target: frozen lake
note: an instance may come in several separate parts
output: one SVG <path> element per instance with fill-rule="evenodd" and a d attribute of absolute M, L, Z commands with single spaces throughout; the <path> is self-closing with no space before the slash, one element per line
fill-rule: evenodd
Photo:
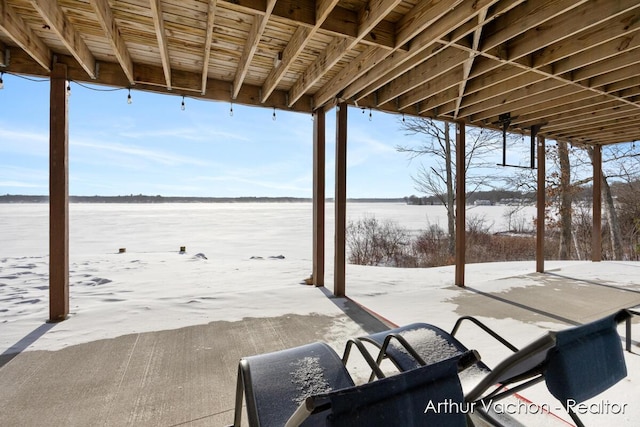
<path fill-rule="evenodd" d="M 312 203 L 202 203 L 122 204 L 92 204 L 72 203 L 70 207 L 70 255 L 99 254 L 117 252 L 119 248 L 126 248 L 128 252 L 157 252 L 176 251 L 181 246 L 186 246 L 190 252 L 199 252 L 218 257 L 243 257 L 273 255 L 287 252 L 306 259 L 311 257 Z M 0 204 L 0 237 L 4 244 L 0 246 L 0 256 L 40 256 L 48 253 L 48 204 Z M 434 224 L 446 229 L 446 209 L 442 206 L 412 206 L 401 203 L 347 203 L 348 221 L 373 216 L 380 221 L 391 220 L 413 232 L 424 230 Z M 509 228 L 506 214 L 513 208 L 507 206 L 468 206 L 467 220 L 482 219 L 492 232 L 505 231 Z M 536 207 L 525 207 L 512 216 L 532 228 Z M 327 247 L 332 246 L 334 207 L 333 203 L 326 203 L 327 232 Z"/>

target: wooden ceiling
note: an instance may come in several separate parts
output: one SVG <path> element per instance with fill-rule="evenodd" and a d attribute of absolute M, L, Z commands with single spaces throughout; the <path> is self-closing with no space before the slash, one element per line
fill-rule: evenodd
<path fill-rule="evenodd" d="M 541 126 L 540 133 L 548 138 L 586 144 L 606 144 L 640 140 L 640 0 L 404 0 L 0 0 L 0 72 L 47 76 L 54 62 L 67 63 L 69 80 L 307 112 L 343 101 L 365 108 L 465 122 L 470 125 L 497 128 L 507 125 L 510 130 L 527 133 L 532 126 Z"/>

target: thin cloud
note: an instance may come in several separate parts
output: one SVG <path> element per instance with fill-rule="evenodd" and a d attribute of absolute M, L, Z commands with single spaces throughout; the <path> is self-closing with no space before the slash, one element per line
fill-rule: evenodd
<path fill-rule="evenodd" d="M 248 138 L 236 133 L 227 132 L 204 128 L 180 128 L 178 129 L 164 129 L 143 131 L 131 132 L 121 132 L 119 136 L 135 139 L 164 138 L 174 138 L 195 141 L 204 141 L 233 140 L 248 141 Z"/>
<path fill-rule="evenodd" d="M 19 153 L 35 156 L 48 156 L 49 154 L 48 148 L 49 140 L 48 132 L 26 131 L 17 131 L 1 128 L 0 129 L 0 141 L 4 142 L 0 146 L 0 152 Z"/>
<path fill-rule="evenodd" d="M 32 183 L 20 181 L 0 181 L 0 187 L 8 187 L 29 188 L 48 188 L 48 185 L 45 185 Z"/>
<path fill-rule="evenodd" d="M 208 163 L 197 158 L 184 156 L 174 153 L 162 151 L 158 149 L 148 149 L 139 147 L 132 145 L 126 145 L 118 143 L 108 143 L 83 140 L 76 140 L 71 143 L 72 146 L 88 148 L 100 151 L 121 154 L 130 157 L 132 156 L 164 165 L 171 166 L 181 166 L 185 165 L 200 166 L 208 166 Z"/>

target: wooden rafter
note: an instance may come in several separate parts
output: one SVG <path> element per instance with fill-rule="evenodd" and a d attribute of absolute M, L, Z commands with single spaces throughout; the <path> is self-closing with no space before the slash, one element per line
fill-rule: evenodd
<path fill-rule="evenodd" d="M 357 79 L 364 80 L 374 79 L 375 72 L 367 74 L 369 78 L 362 77 L 368 72 L 383 67 L 389 62 L 394 63 L 385 72 L 391 69 L 395 66 L 403 63 L 412 57 L 412 51 L 419 50 L 415 46 L 419 46 L 421 42 L 412 43 L 412 48 L 407 52 L 402 51 L 398 48 L 408 43 L 412 34 L 424 31 L 431 31 L 430 27 L 435 24 L 453 8 L 460 4 L 460 0 L 453 3 L 439 2 L 421 2 L 404 18 L 399 22 L 398 27 L 402 29 L 402 33 L 396 36 L 396 49 L 392 52 L 380 49 L 374 51 L 370 50 L 360 55 L 356 60 L 357 67 L 350 67 L 344 69 L 322 88 L 317 93 L 314 100 L 317 105 L 323 105 Z M 360 85 L 352 86 L 340 96 L 346 100 L 359 90 Z M 452 24 L 446 23 L 443 27 Z M 469 18 L 461 18 L 462 21 Z M 426 6 L 432 7 L 425 9 Z"/>
<path fill-rule="evenodd" d="M 378 91 L 378 100 L 379 104 L 383 104 L 421 85 L 448 72 L 465 63 L 469 57 L 468 53 L 454 48 L 449 47 L 441 50 L 439 55 L 433 56 L 427 60 L 413 67 L 406 72 L 389 83 Z"/>
<path fill-rule="evenodd" d="M 441 104 L 441 100 L 435 97 L 440 93 L 445 93 L 453 95 L 455 97 L 459 96 L 459 83 L 463 75 L 463 67 L 459 66 L 455 66 L 447 72 L 443 73 L 432 79 L 429 79 L 406 94 L 398 96 L 396 101 L 398 110 L 404 110 L 414 104 L 420 103 L 421 111 L 427 111 Z M 426 99 L 424 93 L 431 94 L 429 102 L 425 103 L 420 102 Z"/>
<path fill-rule="evenodd" d="M 153 21 L 157 39 L 163 69 L 167 88 L 168 90 L 172 90 L 172 84 L 171 67 L 166 34 L 164 27 L 164 22 L 161 4 L 161 0 L 150 0 L 151 9 Z"/>
<path fill-rule="evenodd" d="M 569 76 L 556 76 L 550 68 L 541 67 L 532 71 L 540 74 L 533 78 L 526 74 L 528 69 L 527 63 L 519 58 L 532 54 L 537 45 L 531 45 L 529 41 L 533 38 L 540 38 L 541 42 L 537 47 L 550 45 L 555 41 L 564 39 L 573 35 L 579 30 L 579 26 L 566 24 L 563 29 L 557 29 L 563 25 L 548 25 L 547 30 L 531 29 L 544 22 L 552 22 L 564 8 L 558 9 L 558 4 L 551 4 L 555 7 L 542 8 L 536 14 L 531 10 L 525 15 L 522 11 L 518 11 L 518 16 L 506 21 L 513 21 L 524 20 L 525 27 L 532 27 L 519 34 L 529 34 L 520 40 L 526 40 L 529 50 L 523 49 L 518 44 L 509 47 L 509 60 L 479 51 L 472 46 L 468 47 L 456 45 L 457 47 L 468 50 L 470 55 L 486 55 L 496 60 L 489 71 L 502 65 L 506 62 L 515 65 L 513 76 L 506 85 L 510 91 L 517 90 L 519 86 L 529 85 L 536 80 L 543 80 L 551 77 L 558 81 L 552 84 L 555 88 L 567 83 L 579 89 L 588 89 L 600 94 L 609 94 L 604 90 L 596 86 L 590 80 L 587 85 L 580 82 L 591 77 L 584 75 L 586 68 L 580 70 L 583 74 L 573 74 Z M 484 109 L 483 114 L 474 116 L 474 120 L 486 119 L 490 114 L 485 108 L 494 101 L 489 100 L 491 96 L 497 96 L 505 91 L 505 80 L 497 87 L 487 89 L 485 84 L 483 94 L 465 99 L 465 103 L 456 110 L 455 102 L 451 107 L 444 108 L 440 111 L 456 111 L 462 116 L 475 114 L 479 111 Z M 593 11 L 587 7 L 583 7 L 587 15 L 610 16 L 616 17 L 637 7 L 634 3 L 626 3 L 608 7 L 605 12 L 602 5 L 596 4 Z M 508 32 L 512 37 L 514 29 L 505 27 L 498 32 L 494 32 L 490 38 L 492 42 L 487 45 L 491 50 L 494 43 L 505 39 L 504 32 Z M 593 51 L 582 54 L 578 54 L 569 60 L 576 64 L 585 65 L 584 57 L 593 59 Z M 601 18 L 584 22 L 583 27 L 595 26 L 601 23 Z M 488 100 L 469 109 L 469 101 L 475 99 Z M 510 107 L 509 103 L 501 100 L 500 104 L 504 112 L 508 112 Z M 427 92 L 416 90 L 417 93 L 421 93 L 424 99 L 435 94 Z M 404 100 L 402 104 L 421 101 L 413 97 Z M 628 43 L 627 48 L 634 48 L 633 41 Z M 598 49 L 598 54 L 607 54 L 602 49 Z M 618 59 L 621 63 L 628 64 L 628 57 L 623 61 Z M 380 100 L 383 102 L 391 95 L 387 95 Z M 460 111 L 460 107 L 465 108 L 465 112 Z M 609 62 L 607 69 L 612 68 Z M 573 77 L 573 81 L 569 81 L 569 77 Z M 623 102 L 631 102 L 619 98 Z M 501 28 L 500 23 L 495 26 Z M 531 19 L 537 16 L 538 20 Z M 440 72 L 447 71 L 443 68 Z M 491 95 L 492 90 L 496 95 Z M 402 96 L 402 91 L 397 94 Z"/>
<path fill-rule="evenodd" d="M 640 19 L 638 19 L 640 14 L 636 9 L 616 19 L 604 21 L 595 28 L 586 34 L 581 35 L 579 39 L 575 38 L 568 38 L 536 51 L 533 57 L 532 65 L 536 68 L 553 63 L 555 63 L 554 67 L 557 67 L 560 61 L 579 55 L 588 50 L 597 47 L 599 51 L 604 51 L 609 52 L 613 55 L 624 47 L 628 49 L 627 42 L 632 42 L 637 39 L 636 33 L 640 28 Z M 562 68 L 567 68 L 567 66 L 558 68 L 557 73 L 563 73 Z"/>
<path fill-rule="evenodd" d="M 545 2 L 531 2 L 524 4 L 519 8 L 515 8 L 523 2 L 521 1 L 501 5 L 502 9 L 493 11 L 494 20 L 485 20 L 482 24 L 491 23 L 492 33 L 484 39 L 479 50 L 470 45 L 467 49 L 470 55 L 477 55 L 501 45 L 513 37 L 539 25 L 556 16 L 577 3 L 568 1 L 558 4 L 551 0 Z M 388 61 L 375 69 L 379 73 L 370 73 L 380 77 L 360 80 L 357 85 L 353 85 L 346 90 L 345 96 L 349 97 L 358 94 L 355 99 L 361 99 L 384 85 L 417 65 L 416 61 L 411 62 L 402 57 L 403 60 L 395 60 L 392 64 Z M 411 56 L 414 57 L 420 53 L 431 50 L 432 55 L 419 57 L 424 60 L 434 55 L 433 50 L 435 45 L 426 45 L 422 43 L 415 43 L 416 47 L 411 49 L 409 53 L 416 52 Z M 469 16 L 469 12 L 453 9 L 446 18 L 454 21 L 458 16 L 458 25 L 450 24 L 450 28 L 456 28 L 465 21 L 460 19 Z M 452 45 L 459 40 L 444 40 L 445 36 L 449 31 L 442 27 L 439 32 L 431 35 L 429 40 L 438 39 L 445 46 Z M 477 15 L 487 8 L 491 4 L 484 4 L 474 13 Z M 508 26 L 513 22 L 517 22 L 518 26 Z M 441 18 L 438 23 L 446 22 Z M 425 94 L 425 99 L 430 94 Z M 420 37 L 424 37 L 425 32 Z"/>
<path fill-rule="evenodd" d="M 203 63 L 201 83 L 201 94 L 204 95 L 207 89 L 207 84 L 209 64 L 211 52 L 211 47 L 213 39 L 213 31 L 217 1 L 218 0 L 208 0 L 207 20 L 205 42 L 203 57 Z M 237 96 L 236 92 L 235 96 Z"/>
<path fill-rule="evenodd" d="M 254 55 L 272 12 L 276 4 L 276 0 L 268 0 L 267 2 L 265 14 L 262 16 L 256 16 L 243 50 L 233 84 L 233 92 L 232 97 L 234 100 L 239 92 Z"/>
<path fill-rule="evenodd" d="M 308 29 L 312 29 L 317 26 L 317 31 L 329 36 L 344 38 L 355 38 L 358 33 L 358 12 L 337 6 L 337 2 L 330 0 L 279 0 L 271 16 L 291 25 L 304 27 Z M 393 24 L 388 22 L 381 22 L 370 32 L 373 34 L 366 34 L 362 40 L 363 44 L 378 46 L 382 48 L 390 49 L 395 48 L 393 34 Z M 226 7 L 252 15 L 264 15 L 264 1 L 248 0 L 218 0 Z"/>
<path fill-rule="evenodd" d="M 444 2 L 440 2 L 435 6 L 439 7 L 432 15 L 428 15 L 428 21 L 421 23 L 426 27 L 411 43 L 409 51 L 404 54 L 396 55 L 370 69 L 368 74 L 345 89 L 344 97 L 348 99 L 353 97 L 359 100 L 383 86 L 400 75 L 437 54 L 437 49 L 442 47 L 442 43 L 434 43 L 434 40 L 439 40 L 445 37 L 454 28 L 458 28 L 485 8 L 495 3 L 495 0 L 485 0 L 476 2 L 464 2 L 452 9 L 442 7 Z M 495 13 L 502 13 L 522 2 L 524 0 L 513 0 L 513 2 L 503 4 Z M 452 43 L 447 41 L 444 46 Z M 461 33 L 460 38 L 465 37 Z"/>
<path fill-rule="evenodd" d="M 544 47 L 569 39 L 578 34 L 600 24 L 604 15 L 608 20 L 615 21 L 617 17 L 640 7 L 637 0 L 622 0 L 613 2 L 602 0 L 588 2 L 579 8 L 571 15 L 562 14 L 546 21 L 545 29 L 533 28 L 511 39 L 509 43 L 508 55 L 509 59 L 520 58 Z"/>
<path fill-rule="evenodd" d="M 56 33 L 65 46 L 92 79 L 96 79 L 96 71 L 95 58 L 83 40 L 79 33 L 75 30 L 73 25 L 68 19 L 60 7 L 57 2 L 52 2 L 48 0 L 31 0 L 32 4 L 52 30 Z"/>
<path fill-rule="evenodd" d="M 399 4 L 401 0 L 372 0 L 359 14 L 359 23 L 357 36 L 353 39 L 344 39 L 340 40 L 336 38 L 319 56 L 313 64 L 306 69 L 304 73 L 300 76 L 289 92 L 290 103 L 293 104 L 330 69 L 350 50 L 354 48 L 363 38 Z"/>
<path fill-rule="evenodd" d="M 40 38 L 25 24 L 23 20 L 5 0 L 0 0 L 0 30 L 12 39 L 22 50 L 28 54 L 42 67 L 48 71 L 51 71 L 52 55 L 50 50 Z"/>
<path fill-rule="evenodd" d="M 310 28 L 299 26 L 288 44 L 282 53 L 282 57 L 279 63 L 274 66 L 263 84 L 261 102 L 265 102 L 271 94 L 284 75 L 308 43 L 325 21 L 339 0 L 324 0 L 317 3 L 316 10 L 316 18 L 314 26 Z"/>
<path fill-rule="evenodd" d="M 465 91 L 466 87 L 476 56 L 469 52 L 469 58 L 464 63 L 462 68 L 463 70 L 459 86 L 458 98 L 456 100 L 456 106 L 452 116 L 457 119 L 460 107 Z M 486 19 L 488 8 L 483 8 L 477 16 L 478 24 L 478 28 L 476 28 L 473 34 L 472 46 L 475 51 L 479 48 L 480 40 L 484 23 Z"/>
<path fill-rule="evenodd" d="M 103 30 L 104 31 L 116 57 L 129 81 L 129 85 L 134 85 L 135 81 L 133 69 L 133 63 L 130 54 L 122 37 L 113 16 L 108 0 L 89 0 L 98 17 L 98 20 Z"/>

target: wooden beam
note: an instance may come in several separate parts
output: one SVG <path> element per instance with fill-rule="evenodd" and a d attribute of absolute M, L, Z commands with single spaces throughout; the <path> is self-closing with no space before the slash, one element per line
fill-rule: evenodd
<path fill-rule="evenodd" d="M 471 70 L 475 61 L 476 56 L 470 52 L 469 57 L 463 65 L 463 75 L 460 84 L 458 97 L 456 100 L 455 109 L 453 113 L 454 118 L 457 118 L 462 101 L 466 91 L 466 85 L 471 73 Z M 480 40 L 484 23 L 486 19 L 488 8 L 483 8 L 477 16 L 479 26 L 476 29 L 473 34 L 472 48 L 475 50 L 479 49 Z"/>
<path fill-rule="evenodd" d="M 537 135 L 537 158 L 538 162 L 537 177 L 537 201 L 536 205 L 537 209 L 536 232 L 536 271 L 540 273 L 544 273 L 544 255 L 545 221 L 546 215 L 545 211 L 546 205 L 546 155 L 545 138 L 541 135 Z"/>
<path fill-rule="evenodd" d="M 49 203 L 50 207 L 49 228 L 49 281 L 50 311 L 49 322 L 55 322 L 65 320 L 69 312 L 69 210 L 68 185 L 69 181 L 68 168 L 68 111 L 67 88 L 67 67 L 63 64 L 55 63 L 52 70 L 50 81 L 50 190 Z"/>
<path fill-rule="evenodd" d="M 589 1 L 590 0 L 539 0 L 534 2 L 526 2 L 519 7 L 501 16 L 485 29 L 485 35 L 480 47 L 480 51 L 487 51 L 496 48 L 521 34 L 533 29 L 558 16 Z"/>
<path fill-rule="evenodd" d="M 467 31 L 459 32 L 451 31 L 462 26 L 488 6 L 495 4 L 497 0 L 483 0 L 472 2 L 463 2 L 458 6 L 452 9 L 453 5 L 446 2 L 439 2 L 436 6 L 441 14 L 432 16 L 433 21 L 411 41 L 409 52 L 398 52 L 394 57 L 381 62 L 369 71 L 366 75 L 359 79 L 344 90 L 343 97 L 348 100 L 353 97 L 359 101 L 364 97 L 378 89 L 419 64 L 436 55 L 439 50 L 453 45 L 460 39 L 464 38 L 468 32 L 473 32 L 478 26 L 465 27 Z M 524 0 L 510 0 L 512 1 L 498 3 L 490 18 L 494 19 L 522 2 Z M 451 34 L 456 34 L 451 39 L 447 36 Z"/>
<path fill-rule="evenodd" d="M 332 37 L 347 38 L 355 38 L 358 33 L 358 18 L 359 12 L 339 6 L 334 0 L 278 0 L 272 16 L 289 25 L 311 29 L 321 22 L 317 30 L 324 35 Z M 363 38 L 363 44 L 389 49 L 395 48 L 394 31 L 394 23 L 387 21 L 382 21 Z M 265 6 L 265 0 L 218 0 L 227 8 L 251 15 L 264 14 Z"/>
<path fill-rule="evenodd" d="M 0 41 L 0 67 L 6 67 L 7 65 L 8 59 L 6 53 L 6 48 L 5 44 Z"/>
<path fill-rule="evenodd" d="M 316 14 L 314 26 L 310 29 L 303 26 L 299 26 L 284 50 L 280 62 L 272 68 L 263 85 L 262 90 L 262 102 L 266 101 L 287 71 L 297 58 L 307 44 L 323 24 L 340 0 L 324 0 L 318 2 L 316 6 Z"/>
<path fill-rule="evenodd" d="M 207 22 L 204 51 L 203 54 L 203 65 L 201 83 L 201 94 L 204 95 L 207 89 L 207 84 L 209 64 L 211 51 L 211 47 L 213 39 L 213 31 L 217 1 L 218 0 L 208 0 Z M 234 97 L 237 97 L 237 92 Z"/>
<path fill-rule="evenodd" d="M 254 55 L 276 3 L 276 0 L 268 0 L 267 2 L 265 14 L 263 16 L 259 15 L 255 16 L 253 24 L 245 43 L 243 51 L 239 61 L 239 65 L 233 83 L 233 92 L 232 96 L 235 100 L 243 83 Z"/>
<path fill-rule="evenodd" d="M 160 94 L 181 95 L 207 100 L 227 102 L 251 106 L 262 106 L 268 108 L 275 108 L 297 112 L 312 113 L 312 98 L 306 94 L 294 106 L 288 107 L 287 91 L 275 90 L 268 102 L 264 104 L 260 103 L 260 86 L 244 84 L 236 100 L 231 99 L 230 82 L 214 79 L 208 79 L 207 84 L 208 89 L 205 95 L 201 94 L 200 73 L 188 72 L 175 69 L 173 74 L 174 86 L 170 92 L 164 83 L 164 71 L 160 66 L 136 64 L 135 71 L 136 89 Z M 100 62 L 100 72 L 97 80 L 91 80 L 73 57 L 64 55 L 57 55 L 57 61 L 68 66 L 68 78 L 75 81 L 91 83 L 124 88 L 128 87 L 128 81 L 118 63 Z M 9 48 L 11 60 L 5 71 L 14 73 L 38 76 L 49 77 L 49 73 L 40 67 L 22 50 L 18 48 Z"/>
<path fill-rule="evenodd" d="M 624 45 L 623 40 L 634 37 L 633 33 L 637 32 L 640 28 L 640 20 L 637 19 L 638 12 L 634 10 L 616 19 L 610 19 L 598 25 L 598 28 L 592 30 L 580 35 L 579 37 L 571 37 L 554 43 L 542 49 L 535 51 L 532 58 L 532 66 L 535 68 L 553 63 L 579 55 L 589 50 L 593 50 L 599 54 L 603 51 L 612 53 L 619 52 Z"/>
<path fill-rule="evenodd" d="M 415 66 L 410 68 L 407 72 L 393 80 L 379 90 L 377 94 L 379 104 L 383 104 L 416 88 L 431 80 L 451 72 L 456 68 L 465 63 L 469 57 L 468 53 L 454 48 L 447 48 L 442 50 L 439 54 Z M 427 93 L 425 98 L 429 96 Z"/>
<path fill-rule="evenodd" d="M 463 75 L 462 67 L 458 66 L 446 73 L 440 75 L 433 79 L 429 79 L 422 84 L 414 88 L 410 91 L 398 97 L 397 102 L 398 109 L 403 110 L 420 103 L 419 110 L 429 110 L 440 104 L 434 99 L 444 92 L 451 94 L 449 100 L 453 100 L 458 96 L 459 92 L 458 88 L 460 80 Z M 450 88 L 456 88 L 451 92 Z"/>
<path fill-rule="evenodd" d="M 337 105 L 336 110 L 336 142 L 335 165 L 335 238 L 334 250 L 335 254 L 334 265 L 334 296 L 345 296 L 346 286 L 346 235 L 347 171 L 347 104 L 343 102 Z"/>
<path fill-rule="evenodd" d="M 592 249 L 592 262 L 598 262 L 602 260 L 602 241 L 601 237 L 602 229 L 602 211 L 601 186 L 603 177 L 602 170 L 602 159 L 601 146 L 596 144 L 593 148 L 593 208 Z"/>
<path fill-rule="evenodd" d="M 398 28 L 404 28 L 403 32 L 396 37 L 396 48 L 410 42 L 413 34 L 419 34 L 412 42 L 409 51 L 405 52 L 397 49 L 393 52 L 379 52 L 366 63 L 359 66 L 364 70 L 356 81 L 346 88 L 341 96 L 345 99 L 349 99 L 369 85 L 378 81 L 381 76 L 385 76 L 401 67 L 406 62 L 425 51 L 429 51 L 433 54 L 433 40 L 442 37 L 469 19 L 467 7 L 476 7 L 469 2 L 454 1 L 454 3 L 442 2 L 421 2 L 415 6 L 413 10 L 398 23 Z M 325 89 L 326 94 L 319 101 L 324 99 L 333 92 L 338 93 L 343 87 L 334 87 L 330 91 Z M 365 95 L 365 96 L 392 79 L 386 79 Z M 407 68 L 403 67 L 402 72 Z M 363 72 L 367 72 L 366 77 Z"/>
<path fill-rule="evenodd" d="M 465 131 L 465 126 L 464 122 L 456 122 L 456 200 L 455 231 L 455 238 L 456 242 L 455 253 L 455 285 L 461 287 L 465 287 L 466 242 L 466 182 L 465 171 L 466 163 L 465 156 L 466 152 Z"/>
<path fill-rule="evenodd" d="M 623 14 L 640 7 L 637 0 L 621 0 L 613 2 L 608 0 L 590 0 L 570 14 L 564 13 L 546 21 L 544 26 L 533 28 L 509 40 L 508 59 L 520 58 L 530 53 L 575 36 L 601 24 L 603 20 L 613 20 Z"/>
<path fill-rule="evenodd" d="M 109 42 L 118 61 L 131 86 L 135 84 L 133 67 L 133 63 L 126 45 L 122 37 L 119 29 L 114 19 L 108 0 L 89 0 L 96 14 L 99 22 L 106 35 Z"/>
<path fill-rule="evenodd" d="M 0 30 L 13 40 L 16 44 L 43 68 L 47 71 L 51 71 L 52 53 L 42 40 L 38 37 L 7 2 L 6 0 L 0 0 Z"/>
<path fill-rule="evenodd" d="M 399 4 L 402 0 L 373 0 L 360 11 L 358 18 L 358 31 L 356 37 L 352 39 L 341 39 L 335 38 L 329 45 L 309 67 L 305 71 L 294 84 L 289 93 L 290 102 L 294 103 L 345 55 L 349 51 L 355 47 L 361 40 Z"/>
<path fill-rule="evenodd" d="M 79 32 L 75 30 L 72 24 L 57 3 L 49 0 L 30 0 L 34 7 L 56 35 L 92 79 L 96 78 L 95 58 L 81 37 Z"/>
<path fill-rule="evenodd" d="M 158 44 L 167 89 L 172 91 L 172 85 L 171 66 L 165 29 L 164 28 L 164 22 L 161 4 L 161 0 L 150 0 L 152 16 Z"/>
<path fill-rule="evenodd" d="M 312 257 L 313 261 L 313 267 L 312 272 L 313 284 L 318 287 L 324 286 L 325 264 L 325 201 L 326 197 L 325 186 L 325 179 L 326 157 L 325 153 L 326 143 L 326 126 L 325 113 L 324 109 L 320 108 L 314 112 L 313 143 L 313 253 Z"/>

